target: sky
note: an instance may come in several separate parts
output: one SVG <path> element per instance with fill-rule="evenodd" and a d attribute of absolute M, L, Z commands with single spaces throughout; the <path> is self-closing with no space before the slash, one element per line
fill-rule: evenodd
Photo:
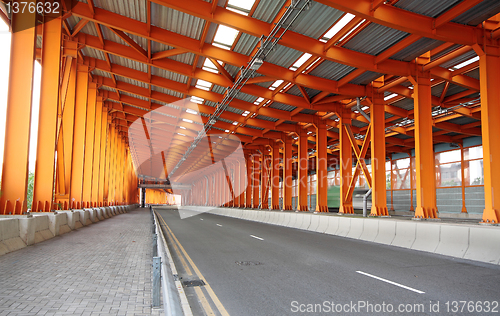
<path fill-rule="evenodd" d="M 5 132 L 5 124 L 7 105 L 7 100 L 9 76 L 10 50 L 11 34 L 7 25 L 0 18 L 0 165 L 3 166 Z M 33 90 L 32 115 L 29 162 L 29 170 L 34 171 L 35 167 L 38 124 L 39 96 L 40 92 L 41 66 L 38 62 L 35 62 L 35 68 Z M 3 167 L 0 170 L 0 175 L 2 174 Z"/>

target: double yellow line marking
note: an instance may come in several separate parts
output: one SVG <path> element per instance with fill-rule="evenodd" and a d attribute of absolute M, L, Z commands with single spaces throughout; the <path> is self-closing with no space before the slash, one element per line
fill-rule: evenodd
<path fill-rule="evenodd" d="M 188 275 L 192 275 L 193 274 L 189 266 L 190 265 L 193 269 L 195 273 L 205 284 L 205 288 L 211 299 L 217 308 L 220 314 L 224 316 L 230 316 L 216 295 L 213 290 L 190 257 L 185 250 L 171 230 L 161 215 L 157 213 L 158 217 L 165 227 L 175 249 L 185 270 Z M 195 287 L 195 291 L 201 303 L 203 308 L 208 315 L 215 315 L 209 303 L 200 287 Z M 188 265 L 184 258 L 185 257 L 189 263 Z"/>

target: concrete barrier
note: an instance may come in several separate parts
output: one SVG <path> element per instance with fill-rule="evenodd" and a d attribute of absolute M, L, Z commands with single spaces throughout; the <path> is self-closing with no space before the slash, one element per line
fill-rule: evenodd
<path fill-rule="evenodd" d="M 268 212 L 272 212 L 272 213 L 274 216 L 271 223 L 275 225 L 279 226 L 280 221 L 282 221 L 283 217 L 281 213 L 282 212 L 270 211 Z"/>
<path fill-rule="evenodd" d="M 34 223 L 35 238 L 34 242 L 37 243 L 47 240 L 54 237 L 54 235 L 51 231 L 49 227 L 50 226 L 49 221 L 49 217 L 46 215 L 37 215 L 33 215 L 33 216 L 35 220 Z"/>
<path fill-rule="evenodd" d="M 84 210 L 89 212 L 89 218 L 92 224 L 93 223 L 100 221 L 100 219 L 98 213 L 96 209 L 91 208 L 89 209 L 84 209 Z"/>
<path fill-rule="evenodd" d="M 298 228 L 304 230 L 308 230 L 309 227 L 311 223 L 312 217 L 313 214 L 312 214 L 308 212 L 304 212 L 300 213 L 296 213 L 296 214 L 303 219 L 298 221 L 301 222 L 300 227 L 299 225 Z"/>
<path fill-rule="evenodd" d="M 66 214 L 67 218 L 67 225 L 69 226 L 70 230 L 74 230 L 82 227 L 83 225 L 80 220 L 80 212 L 79 212 L 76 210 L 73 210 L 69 211 L 58 211 L 58 213 L 62 213 Z"/>
<path fill-rule="evenodd" d="M 78 209 L 73 211 L 79 213 L 79 219 L 80 223 L 84 226 L 92 224 L 92 222 L 90 219 L 90 213 L 88 210 L 82 209 Z"/>
<path fill-rule="evenodd" d="M 351 217 L 341 216 L 339 217 L 338 218 L 338 229 L 335 235 L 343 237 L 346 237 L 350 230 L 351 222 Z"/>
<path fill-rule="evenodd" d="M 390 245 L 407 248 L 411 248 L 411 247 L 415 241 L 416 237 L 416 229 L 417 223 L 414 221 L 398 221 L 396 225 L 396 230 L 395 237 Z"/>
<path fill-rule="evenodd" d="M 350 229 L 346 236 L 346 237 L 355 239 L 359 239 L 363 232 L 365 219 L 359 218 L 351 218 L 350 225 Z"/>
<path fill-rule="evenodd" d="M 469 246 L 467 251 L 464 256 L 465 259 L 475 260 L 495 264 L 500 264 L 500 229 L 496 227 L 470 227 L 469 236 Z"/>
<path fill-rule="evenodd" d="M 371 218 L 367 218 L 364 223 L 363 230 L 363 232 L 359 238 L 361 240 L 373 242 L 376 238 L 378 234 L 379 230 L 379 219 Z"/>
<path fill-rule="evenodd" d="M 311 219 L 310 226 L 309 224 L 308 230 L 311 231 L 317 231 L 317 229 L 320 223 L 321 216 L 317 214 L 312 214 Z"/>
<path fill-rule="evenodd" d="M 290 217 L 290 219 L 287 225 L 287 227 L 296 228 L 301 224 L 299 222 L 298 224 L 299 217 L 298 219 L 297 213 L 287 212 L 289 211 L 282 211 Z"/>
<path fill-rule="evenodd" d="M 396 221 L 390 220 L 380 220 L 379 223 L 378 233 L 376 238 L 375 238 L 374 242 L 390 245 L 394 239 L 395 238 L 396 228 Z"/>
<path fill-rule="evenodd" d="M 283 211 L 279 211 L 282 215 L 283 213 L 283 221 L 281 226 L 288 227 L 288 224 L 289 226 L 291 219 L 292 221 L 292 217 L 289 215 L 292 213 L 288 213 Z"/>
<path fill-rule="evenodd" d="M 332 235 L 336 235 L 337 231 L 339 227 L 339 217 L 337 216 L 332 216 L 328 217 L 328 222 L 327 227 L 324 233 L 327 234 Z"/>
<path fill-rule="evenodd" d="M 469 246 L 469 227 L 454 225 L 441 225 L 440 237 L 440 241 L 437 248 L 436 247 L 435 253 L 445 255 L 461 258 L 465 255 Z"/>
<path fill-rule="evenodd" d="M 411 247 L 411 249 L 429 252 L 434 252 L 439 244 L 440 238 L 440 227 L 442 226 L 437 223 L 431 223 L 417 222 L 416 231 L 416 236 L 415 241 Z"/>
<path fill-rule="evenodd" d="M 20 249 L 26 247 L 26 245 L 20 237 L 19 219 L 13 218 L 6 218 L 4 219 L 0 219 L 0 255 Z"/>
<path fill-rule="evenodd" d="M 321 233 L 325 233 L 325 232 L 328 228 L 329 220 L 330 216 L 317 216 L 319 221 L 318 227 L 316 228 L 316 232 Z"/>

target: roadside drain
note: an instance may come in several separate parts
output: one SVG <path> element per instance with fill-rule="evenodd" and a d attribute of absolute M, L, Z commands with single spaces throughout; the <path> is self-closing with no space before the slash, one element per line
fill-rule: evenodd
<path fill-rule="evenodd" d="M 262 263 L 257 261 L 236 261 L 235 263 L 240 266 L 249 266 L 262 265 Z"/>
<path fill-rule="evenodd" d="M 183 281 L 183 285 L 186 287 L 193 287 L 200 286 L 204 286 L 205 284 L 203 280 L 192 280 L 190 281 Z"/>

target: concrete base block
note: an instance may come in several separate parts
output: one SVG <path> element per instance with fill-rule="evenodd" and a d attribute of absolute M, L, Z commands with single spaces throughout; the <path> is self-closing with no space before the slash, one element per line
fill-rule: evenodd
<path fill-rule="evenodd" d="M 287 215 L 290 219 L 287 224 L 286 226 L 289 227 L 296 227 L 296 223 L 298 218 L 296 213 L 292 213 L 284 211 L 282 212 Z"/>
<path fill-rule="evenodd" d="M 346 237 L 350 230 L 351 222 L 351 218 L 347 217 L 338 217 L 338 229 L 335 235 L 343 237 Z"/>
<path fill-rule="evenodd" d="M 351 218 L 350 221 L 350 229 L 346 237 L 355 239 L 359 239 L 363 232 L 365 219 L 355 218 Z"/>
<path fill-rule="evenodd" d="M 434 253 L 445 255 L 461 258 L 465 255 L 469 246 L 469 227 L 460 226 L 456 225 L 442 225 L 441 227 L 440 240 L 439 244 Z"/>
<path fill-rule="evenodd" d="M 26 245 L 20 237 L 14 237 L 16 238 L 12 238 L 5 240 L 3 240 L 2 244 L 5 246 L 1 248 L 3 248 L 5 252 L 5 247 L 8 251 L 6 252 L 12 252 L 23 248 L 27 246 Z M 0 252 L 3 251 L 0 248 Z"/>
<path fill-rule="evenodd" d="M 327 228 L 324 233 L 327 234 L 332 235 L 336 235 L 337 232 L 339 227 L 339 217 L 335 216 L 330 216 L 329 218 L 328 216 L 328 221 Z"/>
<path fill-rule="evenodd" d="M 296 213 L 300 220 L 298 221 L 301 222 L 300 226 L 298 226 L 298 228 L 304 230 L 308 230 L 308 229 L 311 224 L 312 218 L 312 214 L 310 213 Z"/>
<path fill-rule="evenodd" d="M 318 226 L 316 229 L 317 232 L 321 233 L 325 233 L 325 232 L 328 228 L 329 222 L 329 218 L 331 217 L 323 216 L 317 216 L 319 220 L 318 222 Z"/>
<path fill-rule="evenodd" d="M 395 238 L 396 226 L 396 222 L 391 220 L 380 220 L 379 223 L 378 233 L 376 238 L 375 238 L 374 242 L 390 245 L 394 239 Z"/>
<path fill-rule="evenodd" d="M 36 227 L 35 218 L 33 217 L 29 217 L 25 218 L 20 218 L 19 221 L 19 230 L 18 232 L 19 236 L 23 241 L 26 245 L 33 245 L 35 242 L 35 235 Z"/>
<path fill-rule="evenodd" d="M 311 222 L 308 228 L 309 231 L 317 231 L 317 229 L 319 225 L 321 217 L 317 214 L 311 214 Z"/>
<path fill-rule="evenodd" d="M 439 244 L 440 236 L 440 225 L 438 224 L 418 222 L 416 228 L 416 236 L 415 241 L 411 247 L 411 249 L 430 252 L 434 252 Z"/>
<path fill-rule="evenodd" d="M 396 232 L 395 237 L 391 245 L 407 248 L 411 248 L 411 247 L 415 241 L 416 235 L 416 229 L 417 223 L 414 221 L 409 221 L 405 222 L 401 221 L 398 221 L 396 227 Z"/>
<path fill-rule="evenodd" d="M 35 243 L 38 243 L 49 239 L 55 237 L 54 233 L 50 230 L 50 225 L 49 216 L 47 215 L 32 215 L 35 219 Z"/>
<path fill-rule="evenodd" d="M 87 211 L 89 215 L 89 219 L 91 222 L 92 223 L 98 222 L 100 220 L 96 210 L 94 209 L 84 209 L 84 211 Z"/>
<path fill-rule="evenodd" d="M 467 251 L 464 256 L 465 259 L 475 260 L 495 264 L 500 264 L 500 229 L 493 227 L 470 227 L 469 235 L 469 246 Z"/>
<path fill-rule="evenodd" d="M 361 240 L 373 242 L 376 238 L 378 234 L 379 230 L 379 220 L 377 219 L 367 218 L 364 223 L 363 230 L 363 232 L 359 238 Z"/>

